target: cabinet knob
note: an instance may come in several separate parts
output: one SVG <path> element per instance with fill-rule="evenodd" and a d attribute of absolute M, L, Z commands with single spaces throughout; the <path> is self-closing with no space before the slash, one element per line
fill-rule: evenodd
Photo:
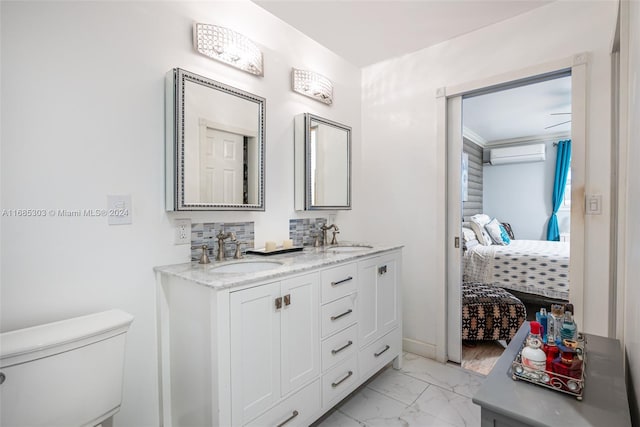
<path fill-rule="evenodd" d="M 276 310 L 278 310 L 282 308 L 282 297 L 279 297 L 275 299 L 275 306 Z"/>

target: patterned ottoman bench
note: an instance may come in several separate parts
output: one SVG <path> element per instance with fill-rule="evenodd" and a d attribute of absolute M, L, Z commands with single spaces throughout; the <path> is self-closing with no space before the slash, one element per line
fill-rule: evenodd
<path fill-rule="evenodd" d="M 526 318 L 526 308 L 520 300 L 502 288 L 478 283 L 463 283 L 462 288 L 462 340 L 503 340 L 510 341 Z"/>

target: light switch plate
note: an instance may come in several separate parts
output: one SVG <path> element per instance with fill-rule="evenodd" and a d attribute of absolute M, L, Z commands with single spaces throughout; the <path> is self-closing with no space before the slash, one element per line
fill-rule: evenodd
<path fill-rule="evenodd" d="M 587 195 L 585 199 L 586 205 L 586 214 L 591 215 L 602 215 L 602 195 Z"/>
<path fill-rule="evenodd" d="M 131 195 L 107 195 L 107 216 L 109 225 L 123 225 L 132 224 L 132 208 Z"/>

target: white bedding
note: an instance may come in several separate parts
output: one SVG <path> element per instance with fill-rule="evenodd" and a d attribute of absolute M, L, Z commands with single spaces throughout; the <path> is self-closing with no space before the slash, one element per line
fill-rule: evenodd
<path fill-rule="evenodd" d="M 464 267 L 463 278 L 465 282 L 477 282 L 494 285 L 504 288 L 558 299 L 569 300 L 569 244 L 564 242 L 525 240 L 512 240 L 510 244 L 505 246 L 495 245 L 486 246 L 478 245 L 464 252 Z"/>

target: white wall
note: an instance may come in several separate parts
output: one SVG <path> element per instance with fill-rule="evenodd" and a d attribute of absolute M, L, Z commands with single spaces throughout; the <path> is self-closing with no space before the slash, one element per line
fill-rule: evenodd
<path fill-rule="evenodd" d="M 627 164 L 629 175 L 627 192 L 626 196 L 627 204 L 626 216 L 627 222 L 626 251 L 627 255 L 626 272 L 626 284 L 624 296 L 625 303 L 624 326 L 624 339 L 627 362 L 627 373 L 631 379 L 632 390 L 628 390 L 633 399 L 630 403 L 634 426 L 640 423 L 640 312 L 637 301 L 640 301 L 640 288 L 637 281 L 640 276 L 640 180 L 637 175 L 636 166 L 640 161 L 640 48 L 640 3 L 633 1 L 628 1 L 629 11 L 629 79 L 628 84 L 629 116 L 629 138 Z"/>
<path fill-rule="evenodd" d="M 405 243 L 403 268 L 404 335 L 412 344 L 412 349 L 435 356 L 439 329 L 445 320 L 440 302 L 436 297 L 445 284 L 443 254 L 445 246 L 442 221 L 438 212 L 445 203 L 442 194 L 444 172 L 442 164 L 444 148 L 436 145 L 436 89 L 466 83 L 563 58 L 585 51 L 590 52 L 588 79 L 589 102 L 588 106 L 587 191 L 603 195 L 603 216 L 586 218 L 585 292 L 585 331 L 606 336 L 608 291 L 608 246 L 602 242 L 609 242 L 610 134 L 610 45 L 615 27 L 616 2 L 555 2 L 528 13 L 403 57 L 370 66 L 363 70 L 362 116 L 363 142 L 363 175 L 367 176 L 369 187 L 376 191 L 363 192 L 363 207 L 377 214 L 361 217 L 360 230 L 377 230 L 380 238 L 387 242 Z"/>
<path fill-rule="evenodd" d="M 500 165 L 492 165 L 484 164 L 483 169 L 483 212 L 490 216 L 511 224 L 517 239 L 540 240 L 546 240 L 548 223 L 552 208 L 552 195 L 555 177 L 557 150 L 552 141 L 545 142 L 546 156 L 545 162 L 536 162 Z M 557 215 L 559 228 L 561 232 L 570 232 L 569 211 L 559 211 Z"/>
<path fill-rule="evenodd" d="M 189 246 L 174 246 L 173 217 L 189 217 L 196 221 L 255 221 L 255 243 L 288 238 L 288 218 L 323 216 L 293 211 L 293 116 L 306 111 L 353 126 L 354 155 L 360 156 L 360 71 L 250 2 L 44 2 L 1 2 L 2 141 L 1 170 L 2 209 L 73 209 L 106 207 L 106 194 L 132 194 L 133 225 L 108 226 L 105 218 L 2 217 L 1 304 L 1 328 L 5 331 L 115 307 L 131 312 L 136 317 L 128 336 L 123 407 L 115 419 L 115 426 L 158 426 L 157 365 L 154 266 L 188 261 Z M 165 213 L 164 208 L 164 75 L 173 67 L 180 67 L 266 98 L 266 212 Z M 195 20 L 234 28 L 258 43 L 264 52 L 265 78 L 259 78 L 196 54 L 192 46 L 192 24 Z M 330 107 L 290 91 L 290 67 L 310 68 L 334 80 L 335 103 Z M 352 237 L 347 223 L 352 212 L 340 212 L 337 219 L 344 239 Z"/>

